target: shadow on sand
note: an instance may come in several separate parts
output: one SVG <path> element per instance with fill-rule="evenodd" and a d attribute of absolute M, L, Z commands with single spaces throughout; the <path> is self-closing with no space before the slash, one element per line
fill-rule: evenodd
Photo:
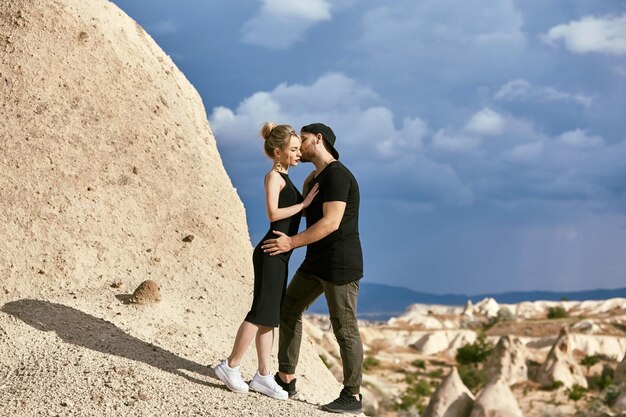
<path fill-rule="evenodd" d="M 189 375 L 188 372 L 217 379 L 212 369 L 176 355 L 159 347 L 152 345 L 126 333 L 108 321 L 92 316 L 74 308 L 41 300 L 25 299 L 6 303 L 0 310 L 19 319 L 36 329 L 42 331 L 53 331 L 65 342 L 84 347 L 92 350 L 133 360 L 185 378 L 190 381 L 204 385 L 227 389 L 222 385 L 213 384 Z"/>

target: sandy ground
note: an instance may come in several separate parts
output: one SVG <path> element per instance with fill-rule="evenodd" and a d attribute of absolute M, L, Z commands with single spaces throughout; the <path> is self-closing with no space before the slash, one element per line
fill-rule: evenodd
<path fill-rule="evenodd" d="M 317 409 L 316 401 L 306 394 L 297 399 L 282 402 L 254 393 L 240 395 L 229 392 L 206 365 L 213 365 L 224 355 L 216 351 L 216 342 L 224 348 L 229 345 L 214 338 L 216 332 L 224 333 L 222 326 L 201 321 L 197 312 L 206 307 L 201 299 L 192 299 L 184 306 L 177 306 L 178 302 L 167 298 L 158 304 L 143 306 L 125 304 L 114 297 L 120 292 L 112 288 L 108 291 L 83 291 L 65 297 L 27 298 L 10 301 L 3 300 L 0 315 L 0 408 L 3 415 L 43 416 L 188 415 L 232 416 L 303 415 L 329 415 Z M 254 352 L 250 351 L 243 368 L 244 378 L 249 379 L 254 375 Z M 317 387 L 316 381 L 300 376 L 299 387 Z M 183 327 L 168 318 L 175 313 L 179 321 L 197 324 Z"/>

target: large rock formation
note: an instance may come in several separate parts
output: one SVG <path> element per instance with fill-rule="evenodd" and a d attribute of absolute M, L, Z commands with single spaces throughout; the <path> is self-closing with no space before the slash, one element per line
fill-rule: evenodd
<path fill-rule="evenodd" d="M 200 97 L 183 75 L 143 30 L 109 1 L 16 1 L 2 2 L 0 49 L 3 53 L 0 86 L 2 90 L 1 129 L 3 174 L 0 178 L 0 232 L 4 238 L 0 250 L 0 266 L 5 288 L 12 294 L 42 293 L 50 289 L 99 288 L 113 279 L 129 281 L 155 274 L 165 287 L 177 281 L 182 284 L 198 277 L 208 281 L 226 276 L 240 283 L 249 282 L 249 243 L 243 207 L 221 163 Z M 181 240 L 190 233 L 197 238 L 190 244 Z"/>
<path fill-rule="evenodd" d="M 471 392 L 463 383 L 455 366 L 443 381 L 432 396 L 428 405 L 422 417 L 467 417 L 471 412 L 475 397 Z"/>
<path fill-rule="evenodd" d="M 493 318 L 497 317 L 500 307 L 496 300 L 490 297 L 486 297 L 486 298 L 478 302 L 475 306 L 475 310 L 481 315 L 488 318 Z"/>
<path fill-rule="evenodd" d="M 392 318 L 388 321 L 390 325 L 407 325 L 426 330 L 431 330 L 442 329 L 446 328 L 444 323 L 440 320 L 424 311 L 417 311 L 413 312 L 410 312 L 398 318 Z"/>
<path fill-rule="evenodd" d="M 0 160 L 3 168 L 0 178 L 0 274 L 3 283 L 0 293 L 0 401 L 5 415 L 70 414 L 101 414 L 169 415 L 184 409 L 191 414 L 227 415 L 251 408 L 212 379 L 207 367 L 229 353 L 238 325 L 249 308 L 252 291 L 251 247 L 242 204 L 223 167 L 199 95 L 173 63 L 142 28 L 108 0 L 13 0 L 0 2 Z M 303 342 L 298 389 L 307 401 L 320 402 L 335 398 L 341 387 L 317 357 L 311 343 Z M 119 301 L 147 278 L 160 283 L 161 302 L 142 306 Z M 313 407 L 298 403 L 299 409 L 258 398 L 254 404 L 260 415 L 317 414 Z M 243 368 L 246 379 L 257 370 L 253 352 L 244 359 Z"/>
<path fill-rule="evenodd" d="M 502 336 L 485 364 L 485 368 L 488 374 L 489 380 L 500 379 L 509 385 L 528 380 L 528 369 L 526 363 L 527 356 L 528 356 L 526 348 L 521 341 L 517 338 L 509 336 Z"/>
<path fill-rule="evenodd" d="M 470 331 L 466 331 L 464 332 L 460 332 L 455 335 L 451 332 L 449 332 L 449 337 L 453 337 L 445 354 L 451 357 L 455 357 L 459 348 L 474 343 L 477 339 L 477 333 Z"/>
<path fill-rule="evenodd" d="M 523 417 L 523 414 L 513 394 L 506 383 L 501 380 L 495 380 L 485 387 L 478 396 L 471 411 L 470 417 Z"/>
<path fill-rule="evenodd" d="M 626 354 L 626 338 L 622 337 L 617 337 L 609 335 L 596 335 L 573 333 L 569 334 L 570 351 L 577 351 L 585 355 L 605 355 L 609 357 L 614 357 L 618 358 Z"/>
<path fill-rule="evenodd" d="M 551 349 L 545 361 L 542 365 L 538 372 L 537 379 L 540 384 L 547 385 L 551 385 L 555 382 L 560 381 L 568 388 L 576 384 L 587 387 L 587 382 L 580 367 L 573 357 L 569 337 L 569 333 L 566 327 L 563 327 L 557 339 Z"/>
<path fill-rule="evenodd" d="M 450 343 L 447 337 L 445 332 L 436 331 L 431 333 L 427 333 L 414 344 L 412 346 L 419 352 L 423 355 L 430 355 L 441 352 L 449 348 Z"/>

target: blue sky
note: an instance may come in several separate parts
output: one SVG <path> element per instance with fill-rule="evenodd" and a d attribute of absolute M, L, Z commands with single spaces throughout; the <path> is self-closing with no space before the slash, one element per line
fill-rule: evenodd
<path fill-rule="evenodd" d="M 252 243 L 256 244 L 267 229 L 262 182 L 270 163 L 263 155 L 258 130 L 266 119 L 295 126 L 321 121 L 334 128 L 341 159 L 353 172 L 361 185 L 361 235 L 365 254 L 365 280 L 429 292 L 470 294 L 516 290 L 577 290 L 626 286 L 626 62 L 626 6 L 622 0 L 521 0 L 434 0 L 381 2 L 372 0 L 300 0 L 216 1 L 114 0 L 118 6 L 140 23 L 169 55 L 201 94 L 226 168 L 246 208 Z M 305 163 L 289 172 L 298 185 L 313 167 Z M 292 271 L 302 258 L 302 249 L 292 257 Z"/>

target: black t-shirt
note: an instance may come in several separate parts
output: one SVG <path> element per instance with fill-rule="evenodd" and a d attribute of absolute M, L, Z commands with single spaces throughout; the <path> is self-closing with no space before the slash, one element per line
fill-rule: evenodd
<path fill-rule="evenodd" d="M 341 201 L 346 203 L 345 211 L 338 229 L 322 239 L 308 245 L 305 259 L 299 269 L 303 273 L 313 274 L 319 278 L 338 284 L 345 284 L 360 279 L 363 275 L 363 261 L 361 245 L 359 237 L 358 224 L 360 197 L 358 183 L 350 171 L 338 160 L 327 165 L 311 182 L 309 188 L 313 187 L 315 183 L 319 183 L 319 191 L 306 211 L 306 217 L 307 229 L 323 217 L 323 206 L 324 202 Z"/>

